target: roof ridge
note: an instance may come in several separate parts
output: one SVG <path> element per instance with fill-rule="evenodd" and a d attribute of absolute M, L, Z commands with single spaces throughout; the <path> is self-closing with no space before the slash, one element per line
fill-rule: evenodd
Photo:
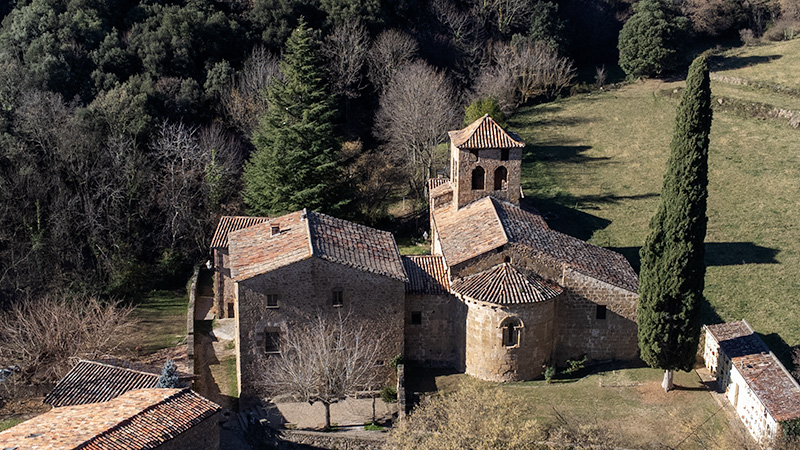
<path fill-rule="evenodd" d="M 505 242 L 500 245 L 505 245 L 511 242 L 505 227 L 497 209 L 497 204 L 494 202 L 499 201 L 490 195 L 484 198 L 489 198 L 492 204 L 492 209 L 495 218 L 500 227 L 500 229 L 504 237 Z"/>
<path fill-rule="evenodd" d="M 305 216 L 305 220 L 301 220 L 304 224 L 306 229 L 306 233 L 308 237 L 308 241 L 309 247 L 310 257 L 316 256 L 313 233 L 310 224 L 311 214 L 317 215 L 314 211 L 308 211 L 307 208 L 303 208 L 301 218 Z"/>
<path fill-rule="evenodd" d="M 152 376 L 159 377 L 160 374 L 153 372 L 121 366 L 107 363 L 93 360 L 79 359 L 78 364 L 85 362 L 100 365 L 111 368 L 124 370 Z M 61 381 L 60 379 L 59 385 Z M 77 365 L 72 367 L 78 366 Z"/>

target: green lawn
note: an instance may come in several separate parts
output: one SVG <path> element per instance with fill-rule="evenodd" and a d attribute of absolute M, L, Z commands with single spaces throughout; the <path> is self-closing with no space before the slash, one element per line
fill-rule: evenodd
<path fill-rule="evenodd" d="M 542 212 L 552 212 L 558 217 L 551 222 L 555 228 L 621 252 L 638 268 L 638 250 L 648 233 L 648 223 L 656 208 L 674 123 L 676 101 L 658 93 L 678 87 L 682 84 L 648 81 L 631 84 L 618 90 L 583 95 L 524 109 L 511 120 L 509 125 L 528 142 L 523 167 L 523 185 L 526 194 Z M 800 244 L 797 239 L 800 229 L 800 150 L 800 132 L 777 120 L 758 120 L 716 111 L 711 134 L 706 293 L 711 308 L 705 310 L 705 320 L 736 320 L 745 318 L 785 361 L 789 355 L 785 345 L 800 346 Z M 789 59 L 789 55 L 767 64 L 776 64 Z"/>
<path fill-rule="evenodd" d="M 143 354 L 149 354 L 161 349 L 174 347 L 186 338 L 186 316 L 188 309 L 188 295 L 184 289 L 167 291 L 153 291 L 144 296 L 136 305 L 132 315 L 139 322 L 131 340 L 131 346 L 140 347 Z"/>
<path fill-rule="evenodd" d="M 549 427 L 561 425 L 559 416 L 575 427 L 588 426 L 609 431 L 621 447 L 636 448 L 724 449 L 737 447 L 729 440 L 739 430 L 732 430 L 726 414 L 708 392 L 695 372 L 677 372 L 675 376 L 676 390 L 666 394 L 660 386 L 663 371 L 647 368 L 601 371 L 579 379 L 557 380 L 550 384 L 542 380 L 528 382 L 499 384 L 480 381 L 463 374 L 436 377 L 437 388 L 444 393 L 450 392 L 465 383 L 482 385 L 502 389 L 519 401 L 519 411 L 527 418 L 532 418 Z"/>
<path fill-rule="evenodd" d="M 3 431 L 17 425 L 18 424 L 23 422 L 27 419 L 19 418 L 8 418 L 10 419 L 6 419 L 0 420 L 0 431 Z"/>
<path fill-rule="evenodd" d="M 718 72 L 723 75 L 778 84 L 800 90 L 800 79 L 797 75 L 798 63 L 800 59 L 800 38 L 794 40 L 762 44 L 754 47 L 744 47 L 736 48 L 726 51 L 721 59 L 713 59 L 712 70 Z"/>

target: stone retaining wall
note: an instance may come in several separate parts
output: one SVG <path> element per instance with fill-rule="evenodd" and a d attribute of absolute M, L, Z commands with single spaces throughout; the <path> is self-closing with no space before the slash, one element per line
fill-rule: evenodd
<path fill-rule="evenodd" d="M 350 435 L 293 430 L 283 430 L 280 437 L 283 442 L 279 442 L 275 448 L 290 450 L 315 448 L 319 449 L 358 450 L 375 450 L 384 448 L 385 433 L 377 432 L 369 432 L 370 434 L 374 433 L 375 436 L 366 436 Z"/>

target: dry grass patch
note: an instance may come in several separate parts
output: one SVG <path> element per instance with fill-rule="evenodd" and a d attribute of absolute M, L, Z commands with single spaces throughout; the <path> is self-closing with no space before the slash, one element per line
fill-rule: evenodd
<path fill-rule="evenodd" d="M 715 59 L 711 69 L 723 75 L 779 84 L 788 87 L 800 89 L 800 80 L 797 76 L 798 62 L 800 58 L 800 40 L 794 40 L 762 44 L 757 46 L 736 48 L 726 51 L 719 60 Z"/>

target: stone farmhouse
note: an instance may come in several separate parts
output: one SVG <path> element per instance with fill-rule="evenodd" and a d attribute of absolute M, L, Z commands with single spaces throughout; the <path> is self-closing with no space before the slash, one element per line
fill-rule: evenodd
<path fill-rule="evenodd" d="M 281 336 L 314 315 L 347 311 L 369 326 L 393 329 L 394 339 L 386 345 L 388 357 L 402 352 L 407 360 L 433 367 L 451 367 L 482 379 L 500 381 L 525 380 L 540 376 L 547 365 L 564 364 L 568 359 L 587 357 L 589 361 L 637 359 L 638 354 L 636 316 L 638 278 L 626 259 L 619 254 L 552 230 L 538 212 L 521 204 L 520 173 L 524 144 L 517 135 L 506 131 L 487 115 L 461 130 L 451 131 L 451 176 L 429 181 L 431 255 L 401 257 L 391 234 L 305 209 L 276 218 L 222 217 L 211 244 L 215 269 L 215 301 L 219 317 L 236 317 L 237 365 L 241 395 L 252 395 L 257 368 L 271 353 L 279 353 Z"/>
<path fill-rule="evenodd" d="M 754 332 L 747 322 L 741 321 L 704 326 L 705 334 L 704 357 L 706 367 L 733 406 L 737 415 L 754 438 L 758 441 L 768 443 L 778 435 L 781 427 L 787 422 L 800 420 L 800 386 L 761 339 Z"/>

